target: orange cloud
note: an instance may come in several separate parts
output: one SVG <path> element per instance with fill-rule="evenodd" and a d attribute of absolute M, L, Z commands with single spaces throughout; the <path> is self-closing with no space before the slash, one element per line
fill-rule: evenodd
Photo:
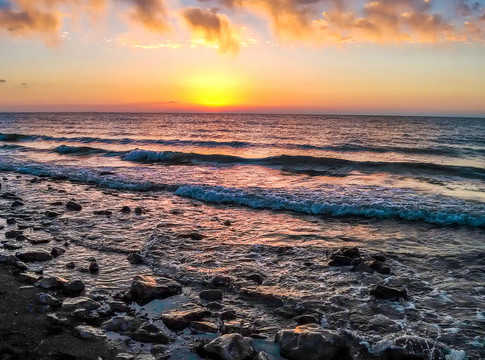
<path fill-rule="evenodd" d="M 227 17 L 224 15 L 217 13 L 217 9 L 209 9 L 205 10 L 197 8 L 187 8 L 182 11 L 182 15 L 193 34 L 197 36 L 201 36 L 207 44 L 215 44 L 221 53 L 232 52 L 237 52 L 240 47 L 239 35 L 231 25 Z"/>
<path fill-rule="evenodd" d="M 163 32 L 169 29 L 170 27 L 166 19 L 167 18 L 167 14 L 165 6 L 163 0 L 123 0 L 123 1 L 131 4 L 134 8 L 131 13 L 131 19 L 136 22 L 142 25 L 146 28 L 153 31 L 158 32 Z"/>

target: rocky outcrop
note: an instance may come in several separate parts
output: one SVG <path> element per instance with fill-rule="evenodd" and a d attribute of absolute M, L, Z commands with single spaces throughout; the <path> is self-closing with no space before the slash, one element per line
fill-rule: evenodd
<path fill-rule="evenodd" d="M 81 280 L 75 279 L 71 280 L 65 284 L 64 288 L 64 292 L 69 296 L 77 296 L 82 293 L 85 289 L 85 285 L 84 284 Z"/>
<path fill-rule="evenodd" d="M 167 344 L 171 340 L 170 336 L 166 334 L 159 328 L 155 324 L 148 322 L 141 326 L 141 327 L 131 334 L 131 338 L 136 341 L 147 343 Z"/>
<path fill-rule="evenodd" d="M 218 337 L 203 347 L 205 352 L 222 360 L 243 360 L 250 359 L 256 354 L 251 339 L 246 338 L 239 334 L 228 334 Z"/>
<path fill-rule="evenodd" d="M 169 329 L 174 330 L 183 330 L 188 326 L 191 321 L 198 321 L 211 314 L 209 311 L 202 308 L 194 308 L 182 311 L 175 311 L 164 313 L 161 318 L 164 323 Z"/>
<path fill-rule="evenodd" d="M 148 276 L 135 276 L 132 283 L 130 291 L 136 301 L 141 304 L 149 302 L 150 300 L 167 298 L 167 297 L 175 295 L 181 292 L 181 286 L 176 282 L 169 279 L 163 279 L 155 280 L 155 278 Z"/>

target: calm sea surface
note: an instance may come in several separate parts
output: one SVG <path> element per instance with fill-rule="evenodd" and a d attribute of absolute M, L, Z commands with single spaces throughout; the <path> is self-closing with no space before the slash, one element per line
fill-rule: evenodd
<path fill-rule="evenodd" d="M 218 273 L 232 277 L 239 287 L 252 287 L 243 280 L 246 273 L 263 273 L 267 281 L 256 290 L 285 298 L 287 303 L 315 307 L 323 314 L 326 326 L 347 329 L 373 349 L 383 345 L 383 339 L 404 334 L 412 334 L 434 339 L 474 357 L 484 356 L 485 316 L 485 119 L 357 116 L 146 114 L 0 114 L 0 169 L 10 180 L 10 191 L 18 191 L 32 203 L 30 210 L 64 199 L 74 198 L 84 206 L 79 214 L 65 213 L 45 230 L 48 235 L 72 241 L 81 256 L 95 250 L 104 263 L 106 271 L 90 281 L 101 287 L 122 289 L 133 276 L 133 268 L 120 266 L 116 259 L 131 250 L 142 250 L 151 271 L 194 282 L 203 282 Z M 357 246 L 366 254 L 384 253 L 393 275 L 356 273 L 326 266 L 326 250 L 342 246 Z M 410 300 L 399 303 L 375 303 L 368 296 L 369 288 L 379 282 L 408 289 Z M 246 314 L 272 325 L 282 321 L 260 308 L 235 297 L 232 304 Z M 137 218 L 119 213 L 122 205 L 143 207 L 145 213 Z M 43 184 L 15 178 L 17 174 L 42 176 Z M 93 211 L 109 209 L 115 214 L 108 218 L 93 215 Z M 204 235 L 196 241 L 183 235 L 194 231 Z M 59 258 L 57 271 L 69 273 Z"/>

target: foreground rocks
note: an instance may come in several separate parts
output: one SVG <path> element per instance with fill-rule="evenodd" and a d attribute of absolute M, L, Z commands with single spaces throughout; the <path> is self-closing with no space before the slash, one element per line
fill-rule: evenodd
<path fill-rule="evenodd" d="M 26 262 L 32 262 L 39 261 L 39 262 L 52 260 L 52 254 L 47 251 L 42 249 L 37 249 L 39 250 L 26 251 L 18 252 L 16 253 L 16 257 L 20 260 Z"/>
<path fill-rule="evenodd" d="M 385 300 L 390 300 L 402 298 L 404 299 L 408 299 L 407 292 L 406 290 L 401 290 L 394 288 L 378 284 L 370 291 L 370 294 L 374 296 L 375 298 Z"/>
<path fill-rule="evenodd" d="M 135 276 L 131 285 L 130 292 L 138 303 L 143 304 L 155 299 L 163 299 L 180 293 L 182 289 L 181 285 L 174 281 L 169 279 L 163 279 L 155 280 L 155 278 L 148 276 Z"/>
<path fill-rule="evenodd" d="M 283 330 L 278 333 L 275 340 L 280 347 L 280 354 L 290 360 L 338 360 L 344 358 L 348 350 L 343 335 L 335 331 L 325 329 L 315 324 L 308 324 L 296 328 L 292 330 Z"/>
<path fill-rule="evenodd" d="M 246 338 L 239 334 L 228 334 L 218 337 L 203 347 L 203 349 L 206 353 L 224 360 L 241 360 L 250 359 L 256 354 L 251 339 Z"/>

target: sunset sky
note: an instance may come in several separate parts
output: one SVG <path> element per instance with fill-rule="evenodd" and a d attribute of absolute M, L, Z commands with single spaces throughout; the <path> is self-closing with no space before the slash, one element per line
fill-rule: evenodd
<path fill-rule="evenodd" d="M 0 0 L 0 111 L 218 111 L 393 114 L 431 114 L 485 116 L 485 1 L 451 0 L 183 0 Z"/>

